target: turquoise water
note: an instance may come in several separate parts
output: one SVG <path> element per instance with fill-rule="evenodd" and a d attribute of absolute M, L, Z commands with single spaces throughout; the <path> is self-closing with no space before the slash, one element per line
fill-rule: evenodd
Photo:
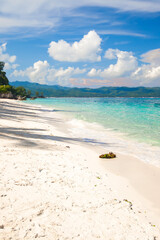
<path fill-rule="evenodd" d="M 28 99 L 27 103 L 38 104 L 48 106 L 52 108 L 70 115 L 77 119 L 86 121 L 92 123 L 97 123 L 101 125 L 107 129 L 111 129 L 116 132 L 124 134 L 128 138 L 136 140 L 140 142 L 149 144 L 153 146 L 160 146 L 160 98 L 47 98 L 45 99 L 37 99 L 33 101 L 29 100 Z"/>

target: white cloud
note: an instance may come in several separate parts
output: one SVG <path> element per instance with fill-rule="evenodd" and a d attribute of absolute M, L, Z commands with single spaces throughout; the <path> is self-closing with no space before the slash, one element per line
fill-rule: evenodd
<path fill-rule="evenodd" d="M 15 64 L 5 63 L 5 65 L 4 69 L 7 70 L 12 69 L 16 69 L 19 65 L 20 64 Z"/>
<path fill-rule="evenodd" d="M 85 69 L 81 69 L 77 68 L 75 69 L 72 67 L 68 67 L 67 69 L 63 69 L 61 66 L 61 68 L 57 70 L 55 68 L 54 71 L 54 77 L 61 77 L 59 78 L 73 75 L 80 74 L 84 73 L 86 71 Z"/>
<path fill-rule="evenodd" d="M 137 68 L 135 72 L 132 73 L 131 77 L 136 80 L 139 80 L 140 83 L 144 85 L 150 83 L 154 83 L 157 79 L 160 83 L 160 66 L 155 67 L 151 65 L 147 65 L 146 64 L 142 65 L 143 66 Z"/>
<path fill-rule="evenodd" d="M 160 78 L 160 66 L 156 67 L 153 67 L 149 69 L 148 68 L 146 74 L 145 72 L 145 77 L 148 78 L 153 79 Z"/>
<path fill-rule="evenodd" d="M 5 44 L 0 45 L 0 61 L 3 61 L 5 64 L 5 70 L 12 69 L 10 68 L 14 69 L 19 65 L 17 64 L 13 63 L 16 61 L 16 56 L 14 55 L 10 56 L 7 52 L 6 54 L 7 46 L 6 48 L 7 44 L 8 43 L 3 43 Z"/>
<path fill-rule="evenodd" d="M 141 55 L 141 61 L 147 63 L 149 63 L 153 65 L 160 65 L 160 47 L 159 49 L 155 49 L 147 52 L 147 53 Z"/>
<path fill-rule="evenodd" d="M 90 77 L 101 76 L 102 71 L 100 70 L 102 69 L 97 70 L 94 68 L 92 68 L 88 73 L 89 78 Z"/>
<path fill-rule="evenodd" d="M 109 48 L 105 53 L 104 57 L 108 59 L 116 59 L 117 57 L 117 53 L 118 55 L 119 51 L 120 50 L 116 49 Z"/>
<path fill-rule="evenodd" d="M 148 12 L 160 12 L 160 2 L 157 0 L 148 1 L 150 0 L 123 0 L 119 1 L 115 0 L 114 1 L 106 0 L 80 0 L 82 1 L 68 0 L 69 1 L 63 0 L 58 1 L 56 0 L 13 0 L 1 0 L 0 23 L 1 21 L 0 30 L 1 33 L 11 33 L 20 32 L 21 28 L 30 29 L 39 29 L 37 30 L 44 29 L 49 29 L 53 28 L 60 22 L 62 17 L 67 16 L 71 17 L 75 15 L 75 12 L 78 12 L 79 7 L 97 6 L 102 7 L 107 7 L 117 9 L 121 11 Z M 139 33 L 127 33 L 123 31 L 117 34 L 128 35 L 128 34 L 132 35 L 143 36 Z M 114 30 L 111 30 L 110 34 L 115 34 Z"/>
<path fill-rule="evenodd" d="M 108 35 L 115 35 L 130 36 L 139 37 L 143 38 L 147 37 L 145 34 L 134 32 L 123 30 L 116 30 L 110 29 L 112 30 L 102 30 L 98 31 L 99 34 Z"/>
<path fill-rule="evenodd" d="M 30 67 L 23 71 L 24 70 L 16 70 L 11 74 L 17 77 L 20 76 L 24 77 L 26 76 L 33 82 L 45 83 L 48 72 L 49 65 L 47 61 L 38 61 L 34 63 L 33 66 Z"/>
<path fill-rule="evenodd" d="M 65 69 L 62 68 L 56 69 L 54 67 L 50 67 L 49 63 L 46 61 L 37 61 L 30 67 L 24 70 L 15 70 L 12 74 L 12 76 L 19 77 L 27 77 L 32 82 L 36 82 L 42 84 L 53 84 L 66 85 L 66 86 L 70 84 L 70 78 L 73 76 L 82 74 L 86 72 L 86 70 L 77 68 L 69 67 Z"/>
<path fill-rule="evenodd" d="M 0 53 L 3 54 L 1 53 L 6 51 L 6 47 L 7 43 L 5 43 L 1 45 L 0 48 Z"/>
<path fill-rule="evenodd" d="M 84 35 L 82 39 L 78 42 L 76 41 L 72 44 L 70 44 L 63 40 L 61 40 L 57 42 L 52 41 L 48 50 L 50 56 L 54 59 L 60 61 L 74 62 L 83 61 L 90 61 L 92 62 L 101 60 L 101 56 L 99 54 L 101 51 L 100 45 L 102 40 L 101 39 L 98 34 L 94 31 L 90 31 L 87 35 Z"/>
<path fill-rule="evenodd" d="M 89 78 L 90 77 L 99 77 L 103 79 L 107 79 L 108 81 L 113 79 L 113 83 L 118 80 L 115 79 L 121 78 L 120 81 L 122 77 L 134 85 L 142 85 L 146 86 L 146 85 L 150 86 L 151 84 L 156 86 L 159 85 L 158 82 L 160 78 L 160 49 L 158 49 L 152 50 L 146 53 L 141 55 L 141 61 L 145 63 L 139 66 L 138 65 L 137 57 L 133 56 L 133 52 L 121 51 L 117 49 L 108 49 L 105 53 L 104 57 L 110 60 L 118 59 L 116 60 L 118 61 L 114 64 L 110 64 L 108 68 L 104 69 L 104 70 L 92 68 L 88 73 Z"/>
<path fill-rule="evenodd" d="M 12 34 L 12 33 L 16 32 L 16 29 L 19 30 L 23 28 L 31 28 L 35 30 L 35 28 L 39 29 L 48 28 L 53 28 L 55 25 L 57 21 L 56 19 L 52 22 L 46 19 L 47 20 L 34 19 L 34 16 L 26 18 L 23 15 L 21 18 L 15 17 L 8 17 L 0 16 L 0 24 L 1 22 L 0 28 L 0 32 L 9 34 L 8 33 Z"/>
<path fill-rule="evenodd" d="M 48 73 L 47 82 L 50 84 L 56 84 L 64 86 L 71 86 L 71 78 L 74 76 L 78 76 L 86 72 L 86 69 L 81 69 L 77 68 L 69 67 L 65 69 L 63 69 L 62 67 L 58 69 L 51 68 Z"/>
<path fill-rule="evenodd" d="M 88 74 L 88 76 L 92 77 L 97 76 L 104 78 L 112 78 L 126 76 L 130 75 L 137 67 L 137 58 L 133 56 L 133 52 L 121 51 L 117 49 L 108 49 L 105 53 L 105 58 L 110 59 L 117 59 L 117 60 L 116 64 L 110 64 L 109 67 L 103 70 L 99 69 L 100 70 L 97 70 L 93 68 Z"/>
<path fill-rule="evenodd" d="M 37 61 L 39 62 L 35 62 L 33 66 L 34 67 L 29 68 L 28 71 L 29 78 L 33 80 L 35 82 L 44 83 L 45 81 L 45 80 L 48 70 L 49 65 L 47 61 Z"/>
<path fill-rule="evenodd" d="M 21 9 L 21 13 L 24 14 L 30 14 L 44 10 L 43 11 L 45 12 L 51 10 L 51 11 L 58 8 L 72 8 L 84 6 L 97 6 L 108 7 L 112 7 L 123 10 L 128 11 L 128 10 L 133 11 L 133 10 L 138 11 L 156 12 L 160 11 L 160 5 L 158 1 L 156 0 L 149 1 L 147 0 L 134 0 L 136 1 L 130 0 L 113 1 L 107 0 L 89 0 L 91 1 L 85 0 L 77 1 L 71 0 L 65 1 L 67 0 L 56 1 L 58 0 L 28 0 L 24 1 L 20 0 L 15 0 L 14 2 L 11 0 L 4 0 L 6 1 L 1 1 L 1 6 L 2 12 L 10 13 L 14 11 L 14 12 L 18 12 L 18 10 Z M 17 9 L 18 6 L 19 9 Z"/>
<path fill-rule="evenodd" d="M 57 69 L 52 66 L 51 67 L 47 61 L 39 61 L 35 62 L 32 66 L 24 70 L 14 70 L 11 76 L 18 77 L 23 77 L 20 80 L 28 78 L 30 81 L 35 82 L 49 84 L 57 84 L 67 86 L 75 85 L 74 79 L 76 79 L 76 84 L 81 83 L 83 79 L 86 79 L 86 85 L 92 78 L 92 83 L 96 84 L 96 86 L 103 86 L 103 84 L 114 85 L 121 85 L 136 86 L 140 85 L 149 86 L 158 86 L 160 77 L 160 66 L 159 49 L 153 50 L 141 55 L 141 61 L 146 62 L 138 66 L 138 62 L 136 57 L 134 56 L 132 52 L 122 51 L 118 49 L 108 49 L 105 53 L 105 58 L 115 62 L 114 64 L 110 64 L 105 70 L 93 68 L 87 74 L 89 78 L 86 78 L 86 68 L 83 69 L 72 67 L 63 68 L 61 67 Z M 14 63 L 11 62 L 15 59 L 8 55 L 8 61 L 5 67 L 14 68 L 18 66 Z M 4 54 L 4 51 L 6 51 L 6 44 L 3 44 L 0 48 L 0 52 Z"/>
<path fill-rule="evenodd" d="M 142 82 L 142 84 L 153 82 L 160 79 L 160 49 L 155 49 L 141 55 L 141 61 L 149 64 L 143 64 L 139 67 L 137 68 L 135 72 L 132 73 L 132 77 Z"/>

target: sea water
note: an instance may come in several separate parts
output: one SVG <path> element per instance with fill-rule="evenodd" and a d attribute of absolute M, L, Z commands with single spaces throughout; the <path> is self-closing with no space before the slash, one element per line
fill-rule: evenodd
<path fill-rule="evenodd" d="M 50 98 L 40 99 L 40 98 L 33 101 L 28 100 L 27 103 L 37 104 L 48 107 L 66 114 L 72 117 L 70 121 L 71 130 L 73 137 L 82 137 L 85 141 L 89 141 L 95 144 L 103 144 L 107 149 L 125 153 L 135 155 L 143 160 L 154 164 L 160 167 L 160 98 Z"/>

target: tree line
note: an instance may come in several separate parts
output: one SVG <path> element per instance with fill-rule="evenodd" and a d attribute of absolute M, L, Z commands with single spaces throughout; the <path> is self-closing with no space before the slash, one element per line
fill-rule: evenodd
<path fill-rule="evenodd" d="M 22 86 L 15 87 L 10 85 L 9 81 L 6 75 L 6 72 L 4 70 L 5 63 L 1 61 L 0 62 L 0 97 L 4 97 L 8 96 L 9 93 L 11 97 L 11 98 L 15 98 L 15 99 L 19 97 L 26 97 L 30 98 L 32 93 L 30 89 L 27 90 Z M 36 91 L 35 96 L 36 97 L 43 97 L 43 93 L 41 93 L 41 96 L 38 91 Z"/>

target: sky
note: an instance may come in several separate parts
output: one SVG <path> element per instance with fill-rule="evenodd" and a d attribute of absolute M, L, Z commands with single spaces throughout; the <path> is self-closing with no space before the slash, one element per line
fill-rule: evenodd
<path fill-rule="evenodd" d="M 57 85 L 73 87 L 88 87 L 95 88 L 103 86 L 123 86 L 134 87 L 138 86 L 155 87 L 160 87 L 160 0 L 83 0 L 79 1 L 71 0 L 11 0 L 0 0 L 0 61 L 5 61 L 5 70 L 10 82 L 17 81 L 25 81 L 36 82 L 42 84 Z"/>

